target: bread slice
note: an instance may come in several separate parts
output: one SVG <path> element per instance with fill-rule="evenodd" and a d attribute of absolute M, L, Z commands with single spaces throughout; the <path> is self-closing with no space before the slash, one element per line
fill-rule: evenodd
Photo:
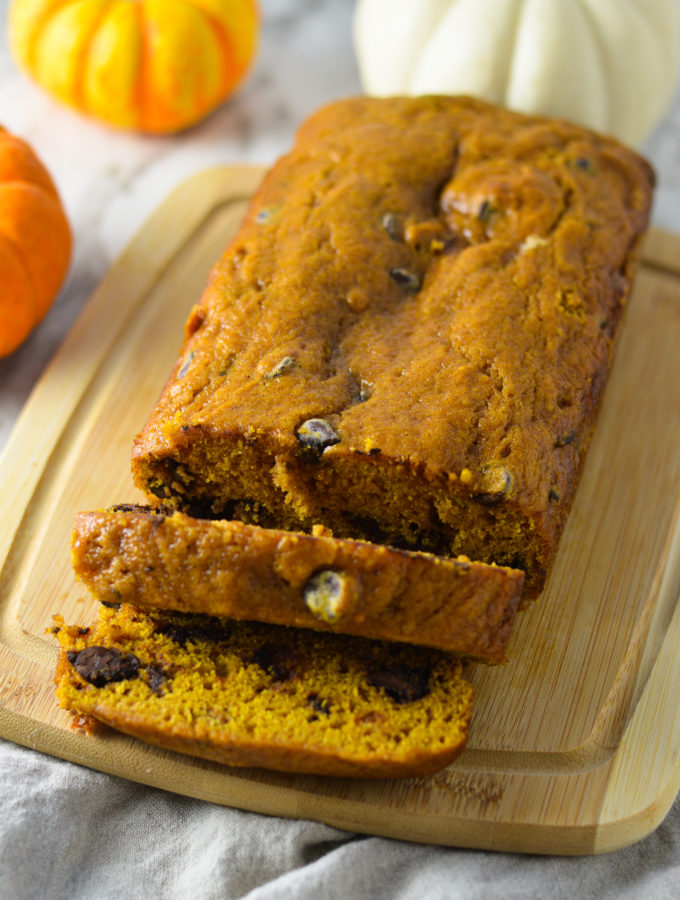
<path fill-rule="evenodd" d="M 520 568 L 527 573 L 526 597 L 540 593 L 555 555 L 595 421 L 650 208 L 653 173 L 642 157 L 612 140 L 563 121 L 523 116 L 473 99 L 444 97 L 378 99 L 361 97 L 330 104 L 302 126 L 295 148 L 269 171 L 238 234 L 215 267 L 202 300 L 188 318 L 185 344 L 161 397 L 132 449 L 135 483 L 153 500 L 170 502 L 188 513 L 307 531 L 320 522 L 336 534 Z"/>
<path fill-rule="evenodd" d="M 520 598 L 523 579 L 521 572 L 459 559 L 448 559 L 349 540 L 336 539 L 320 532 L 312 535 L 255 527 L 238 522 L 198 520 L 171 509 L 126 505 L 77 515 L 72 544 L 74 573 L 99 600 L 110 603 L 127 602 L 140 606 L 193 612 L 360 635 L 366 637 L 428 645 L 491 662 L 503 662 Z"/>
<path fill-rule="evenodd" d="M 146 611 L 124 603 L 117 609 L 102 607 L 98 623 L 90 630 L 58 624 L 53 629 L 61 645 L 57 673 L 57 696 L 62 707 L 159 746 L 234 766 L 258 766 L 293 772 L 364 777 L 402 777 L 428 774 L 447 765 L 464 749 L 474 692 L 462 676 L 460 661 L 445 653 L 289 628 L 190 615 Z"/>

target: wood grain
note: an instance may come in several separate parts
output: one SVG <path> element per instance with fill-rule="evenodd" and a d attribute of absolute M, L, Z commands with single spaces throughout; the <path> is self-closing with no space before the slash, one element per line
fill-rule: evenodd
<path fill-rule="evenodd" d="M 542 598 L 521 615 L 510 649 L 511 664 L 501 667 L 468 666 L 478 694 L 468 749 L 453 766 L 431 778 L 367 783 L 231 769 L 154 748 L 107 730 L 91 738 L 71 729 L 68 715 L 56 707 L 52 682 L 56 643 L 44 632 L 56 611 L 70 622 L 86 624 L 94 617 L 95 604 L 73 580 L 68 543 L 75 511 L 139 499 L 128 470 L 131 440 L 144 422 L 174 361 L 187 312 L 198 298 L 208 271 L 234 232 L 262 172 L 257 168 L 233 167 L 207 171 L 179 188 L 151 219 L 102 282 L 31 397 L 6 448 L 0 467 L 0 500 L 4 525 L 0 535 L 0 735 L 29 747 L 148 784 L 224 804 L 279 815 L 319 819 L 350 830 L 448 845 L 563 854 L 604 852 L 638 840 L 660 823 L 680 786 L 680 710 L 677 703 L 680 648 L 680 453 L 680 238 L 656 231 L 649 236 L 598 428 L 553 573 Z"/>

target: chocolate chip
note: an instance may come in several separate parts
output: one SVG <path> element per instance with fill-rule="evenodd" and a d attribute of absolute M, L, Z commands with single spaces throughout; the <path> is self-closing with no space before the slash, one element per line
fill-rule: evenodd
<path fill-rule="evenodd" d="M 583 157 L 579 157 L 574 160 L 572 164 L 574 168 L 578 169 L 592 175 L 596 170 L 594 165 L 590 159 Z"/>
<path fill-rule="evenodd" d="M 321 451 L 340 442 L 340 438 L 332 426 L 327 420 L 318 418 L 313 418 L 302 423 L 297 430 L 296 435 L 299 444 L 304 448 L 319 451 Z"/>
<path fill-rule="evenodd" d="M 566 446 L 570 444 L 575 440 L 576 434 L 574 430 L 570 430 L 563 435 L 558 436 L 555 443 L 555 446 L 560 448 Z"/>
<path fill-rule="evenodd" d="M 71 651 L 67 654 L 68 660 L 82 677 L 96 687 L 102 687 L 109 683 L 138 677 L 139 671 L 139 661 L 133 654 L 123 655 L 113 648 L 93 645 L 79 652 Z"/>
<path fill-rule="evenodd" d="M 160 667 L 153 665 L 149 665 L 146 669 L 147 683 L 149 687 L 154 693 L 158 694 L 166 679 L 166 675 Z"/>
<path fill-rule="evenodd" d="M 399 217 L 393 213 L 385 213 L 381 219 L 381 224 L 386 233 L 394 240 L 400 240 L 403 236 L 403 228 Z"/>
<path fill-rule="evenodd" d="M 190 618 L 186 620 L 176 619 L 166 619 L 158 618 L 154 620 L 156 632 L 170 638 L 176 643 L 183 647 L 189 642 L 196 643 L 200 642 L 219 643 L 229 640 L 231 633 L 227 624 L 219 618 L 206 616 Z"/>
<path fill-rule="evenodd" d="M 487 199 L 482 201 L 477 214 L 477 217 L 479 221 L 485 224 L 489 222 L 495 213 L 496 209 L 492 202 Z"/>
<path fill-rule="evenodd" d="M 296 367 L 297 363 L 296 358 L 289 356 L 284 356 L 264 377 L 268 380 L 277 378 Z"/>
<path fill-rule="evenodd" d="M 161 499 L 168 499 L 171 495 L 169 488 L 157 478 L 147 478 L 146 488 L 147 492 Z"/>
<path fill-rule="evenodd" d="M 362 379 L 359 386 L 359 402 L 365 402 L 372 397 L 372 385 L 368 382 Z"/>
<path fill-rule="evenodd" d="M 367 679 L 370 685 L 384 690 L 387 695 L 397 703 L 402 704 L 414 702 L 426 696 L 430 693 L 429 683 L 431 672 L 428 666 L 411 667 L 402 663 L 395 663 L 373 668 L 368 673 Z"/>
<path fill-rule="evenodd" d="M 409 292 L 414 293 L 418 292 L 421 286 L 422 280 L 418 274 L 408 269 L 402 268 L 393 268 L 389 273 L 394 281 Z"/>
<path fill-rule="evenodd" d="M 192 350 L 187 356 L 177 375 L 178 378 L 183 378 L 187 373 L 195 357 L 195 354 Z"/>
<path fill-rule="evenodd" d="M 325 698 L 321 698 L 317 693 L 313 692 L 308 694 L 306 699 L 308 704 L 315 712 L 323 714 L 327 716 L 330 715 L 330 701 Z"/>
<path fill-rule="evenodd" d="M 259 224 L 265 224 L 271 221 L 280 210 L 280 206 L 276 204 L 271 206 L 261 208 L 255 216 L 255 221 Z"/>
<path fill-rule="evenodd" d="M 182 512 L 193 518 L 211 520 L 209 519 L 224 518 L 219 512 L 214 509 L 212 501 L 208 498 L 195 498 L 190 501 L 183 501 L 182 506 Z M 226 518 L 230 518 L 228 515 Z"/>
<path fill-rule="evenodd" d="M 181 646 L 184 647 L 189 640 L 195 641 L 196 639 L 189 628 L 170 623 L 159 626 L 157 623 L 156 632 L 162 634 Z"/>
<path fill-rule="evenodd" d="M 303 600 L 310 611 L 317 619 L 333 625 L 351 605 L 354 598 L 350 576 L 344 573 L 332 570 L 320 570 L 310 577 L 303 587 Z"/>
<path fill-rule="evenodd" d="M 509 471 L 505 467 L 496 465 L 490 465 L 482 468 L 479 489 L 474 492 L 472 496 L 478 502 L 484 505 L 495 505 L 503 501 L 511 491 L 512 485 L 512 477 Z"/>
<path fill-rule="evenodd" d="M 273 644 L 264 644 L 258 648 L 249 660 L 271 674 L 274 681 L 290 681 L 296 676 L 300 662 L 291 652 L 281 645 Z"/>
<path fill-rule="evenodd" d="M 191 470 L 177 460 L 170 458 L 164 458 L 157 461 L 154 468 L 158 474 L 147 480 L 147 491 L 162 500 L 170 500 L 183 496 L 185 491 L 183 486 L 190 486 L 195 480 L 195 475 Z"/>

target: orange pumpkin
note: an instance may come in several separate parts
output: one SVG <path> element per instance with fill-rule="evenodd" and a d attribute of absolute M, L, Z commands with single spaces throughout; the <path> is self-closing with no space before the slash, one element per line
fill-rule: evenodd
<path fill-rule="evenodd" d="M 71 249 L 71 233 L 59 196 L 50 176 L 29 145 L 0 127 L 0 286 L 0 356 L 5 356 L 17 348 L 49 310 L 67 271 Z"/>
<path fill-rule="evenodd" d="M 10 43 L 16 60 L 50 93 L 78 110 L 117 127 L 152 133 L 168 133 L 193 125 L 219 105 L 235 88 L 254 56 L 259 26 L 256 0 L 56 0 L 12 0 L 9 16 Z"/>

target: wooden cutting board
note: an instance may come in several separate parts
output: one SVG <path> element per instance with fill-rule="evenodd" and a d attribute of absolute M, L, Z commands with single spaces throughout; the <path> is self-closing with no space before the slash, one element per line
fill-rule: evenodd
<path fill-rule="evenodd" d="M 97 606 L 75 582 L 70 569 L 69 535 L 76 510 L 142 499 L 133 487 L 129 471 L 130 442 L 144 422 L 176 357 L 187 312 L 197 299 L 210 268 L 234 232 L 262 171 L 231 166 L 205 172 L 179 188 L 149 221 L 99 287 L 46 372 L 19 419 L 0 466 L 0 735 L 37 750 L 157 787 L 245 809 L 286 816 L 316 819 L 350 830 L 447 845 L 562 854 L 598 853 L 630 844 L 649 833 L 663 819 L 680 785 L 680 452 L 680 237 L 654 232 L 649 237 L 598 428 L 551 580 L 542 598 L 519 617 L 507 667 L 468 666 L 478 696 L 468 749 L 455 765 L 430 778 L 368 782 L 231 769 L 149 746 L 110 731 L 92 737 L 71 729 L 69 715 L 57 708 L 52 681 L 56 652 L 55 640 L 44 633 L 56 611 L 70 623 L 89 624 Z"/>

